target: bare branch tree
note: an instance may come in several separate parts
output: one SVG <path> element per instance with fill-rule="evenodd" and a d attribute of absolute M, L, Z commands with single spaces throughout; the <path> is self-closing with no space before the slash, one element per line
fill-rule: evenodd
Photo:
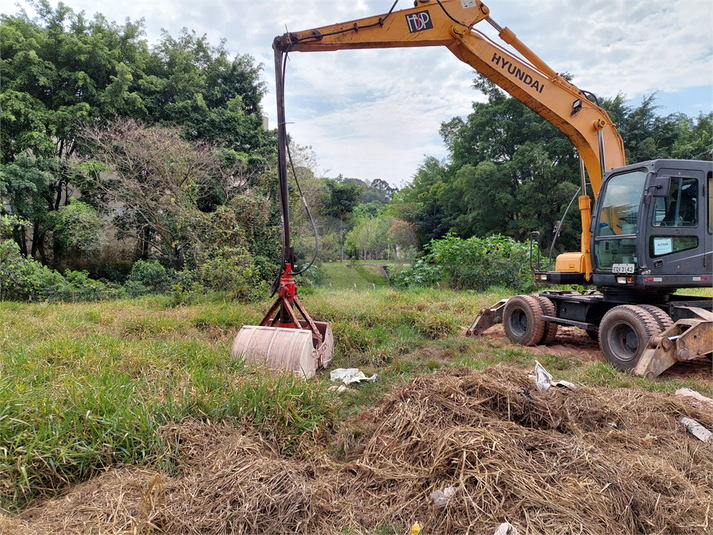
<path fill-rule="evenodd" d="M 165 127 L 146 127 L 132 119 L 120 118 L 105 127 L 86 127 L 83 132 L 84 140 L 93 146 L 95 157 L 112 171 L 103 173 L 97 178 L 99 188 L 111 202 L 120 207 L 121 214 L 116 218 L 119 226 L 126 232 L 134 232 L 143 257 L 153 250 L 169 255 L 177 269 L 183 268 L 189 249 L 193 255 L 200 255 L 203 247 L 201 237 L 205 232 L 208 216 L 200 210 L 202 196 L 218 188 L 224 194 L 237 187 L 244 187 L 240 166 L 225 167 L 219 154 L 212 145 L 201 141 L 191 142 L 181 139 L 179 128 Z"/>

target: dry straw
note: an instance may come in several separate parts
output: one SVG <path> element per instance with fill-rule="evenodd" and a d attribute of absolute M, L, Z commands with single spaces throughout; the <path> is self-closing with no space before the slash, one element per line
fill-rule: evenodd
<path fill-rule="evenodd" d="M 712 428 L 713 416 L 667 395 L 648 393 L 641 390 L 582 387 L 572 391 L 556 389 L 541 394 L 523 371 L 497 367 L 480 372 L 453 369 L 417 378 L 385 398 L 369 415 L 360 417 L 358 425 L 369 427 L 345 458 L 330 458 L 319 449 L 290 458 L 278 456 L 279 447 L 255 431 L 192 421 L 166 427 L 162 431 L 179 454 L 178 471 L 172 476 L 135 468 L 115 469 L 57 499 L 36 505 L 14 518 L 0 516 L 2 533 L 371 533 L 388 526 L 405 533 L 418 519 L 427 533 L 492 533 L 501 522 L 509 521 L 522 533 L 622 533 L 708 533 L 712 528 L 713 449 L 686 434 L 677 420 L 686 415 Z M 428 496 L 447 487 L 456 488 L 445 507 L 437 507 Z"/>

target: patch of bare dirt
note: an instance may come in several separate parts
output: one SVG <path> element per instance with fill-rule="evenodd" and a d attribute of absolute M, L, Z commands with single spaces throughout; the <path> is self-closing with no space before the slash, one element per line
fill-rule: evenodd
<path fill-rule="evenodd" d="M 543 346 L 526 347 L 527 350 L 539 355 L 547 354 L 561 356 L 572 356 L 584 362 L 606 362 L 606 359 L 600 348 L 598 341 L 592 339 L 581 329 L 574 327 L 566 327 L 560 326 L 555 340 L 551 345 Z M 696 376 L 704 379 L 713 380 L 713 366 L 710 358 L 704 358 L 677 363 L 663 373 L 660 377 L 687 378 Z M 495 325 L 483 334 L 484 338 L 495 344 L 512 344 L 507 338 L 502 325 Z"/>
<path fill-rule="evenodd" d="M 170 475 L 160 470 L 117 468 L 61 497 L 35 505 L 16 517 L 0 516 L 0 533 L 23 533 L 373 533 L 387 525 L 402 533 L 418 519 L 427 533 L 492 533 L 501 522 L 508 521 L 523 533 L 581 534 L 705 533 L 713 526 L 713 459 L 711 447 L 690 436 L 678 422 L 684 415 L 712 428 L 713 416 L 671 396 L 632 389 L 589 388 L 537 390 L 524 370 L 498 366 L 477 372 L 465 369 L 443 371 L 418 377 L 394 392 L 353 424 L 365 428 L 360 440 L 346 457 L 333 457 L 318 448 L 299 458 L 279 456 L 274 444 L 256 431 L 193 421 L 167 426 L 160 431 L 179 459 L 176 472 Z M 434 504 L 429 494 L 450 487 L 455 490 L 443 508 Z"/>

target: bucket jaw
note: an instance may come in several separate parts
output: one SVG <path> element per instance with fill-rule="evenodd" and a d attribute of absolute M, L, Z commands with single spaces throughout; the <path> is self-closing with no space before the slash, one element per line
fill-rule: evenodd
<path fill-rule="evenodd" d="M 234 341 L 230 358 L 244 358 L 246 362 L 262 364 L 270 369 L 290 371 L 296 375 L 308 378 L 313 376 L 318 368 L 327 366 L 333 357 L 334 343 L 331 328 L 328 323 L 314 321 L 306 310 L 297 296 L 297 289 L 292 273 L 291 264 L 287 263 L 280 282 L 277 299 L 258 326 L 243 326 Z M 295 310 L 299 311 L 304 319 L 300 320 Z"/>

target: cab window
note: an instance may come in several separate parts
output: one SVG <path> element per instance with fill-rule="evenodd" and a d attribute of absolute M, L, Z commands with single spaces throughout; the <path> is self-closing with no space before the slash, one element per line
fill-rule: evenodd
<path fill-rule="evenodd" d="M 656 198 L 655 210 L 652 223 L 654 227 L 696 227 L 698 224 L 697 214 L 698 198 L 698 180 L 694 178 L 675 177 L 671 179 L 671 184 L 668 196 Z"/>
<path fill-rule="evenodd" d="M 613 177 L 609 183 L 601 203 L 601 208 L 598 227 L 596 231 L 596 236 L 601 237 L 619 235 L 635 235 L 641 198 L 646 175 L 645 171 L 634 171 Z"/>

